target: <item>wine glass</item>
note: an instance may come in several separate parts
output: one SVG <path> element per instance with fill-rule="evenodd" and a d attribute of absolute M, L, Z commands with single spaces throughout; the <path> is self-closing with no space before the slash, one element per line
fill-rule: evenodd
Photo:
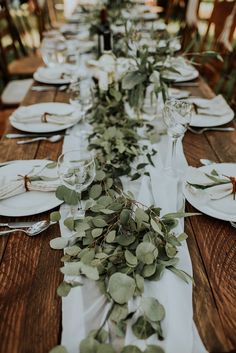
<path fill-rule="evenodd" d="M 180 168 L 177 163 L 177 145 L 178 141 L 182 139 L 191 121 L 192 115 L 194 110 L 192 104 L 186 101 L 178 100 L 174 99 L 166 100 L 163 110 L 163 118 L 164 122 L 167 127 L 167 132 L 170 137 L 171 141 L 171 154 L 168 160 L 169 164 L 166 168 L 171 174 L 175 176 L 180 173 Z"/>
<path fill-rule="evenodd" d="M 66 62 L 67 52 L 67 46 L 65 40 L 62 36 L 58 35 L 57 35 L 53 37 L 45 37 L 42 42 L 41 47 L 41 52 L 44 63 L 49 67 L 54 67 L 58 65 L 62 64 Z"/>
<path fill-rule="evenodd" d="M 63 153 L 58 159 L 58 174 L 63 185 L 69 189 L 75 191 L 78 195 L 78 201 L 77 205 L 71 206 L 71 214 L 74 220 L 84 218 L 84 210 L 82 209 L 81 198 L 81 192 L 87 188 L 91 184 L 94 179 L 95 175 L 95 164 L 94 157 L 92 153 L 85 149 L 81 148 L 82 149 L 73 150 Z"/>
<path fill-rule="evenodd" d="M 81 144 L 82 143 L 87 132 L 85 122 L 86 114 L 93 106 L 94 96 L 93 91 L 92 80 L 88 78 L 84 79 L 82 78 L 71 82 L 70 86 L 69 87 L 69 98 L 70 104 L 72 104 L 76 109 L 80 110 L 81 115 L 81 119 L 80 128 L 75 131 L 75 135 L 79 137 L 80 137 Z"/>

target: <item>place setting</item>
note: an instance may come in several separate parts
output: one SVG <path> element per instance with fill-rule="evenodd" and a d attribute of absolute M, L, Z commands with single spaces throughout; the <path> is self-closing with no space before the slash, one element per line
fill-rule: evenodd
<path fill-rule="evenodd" d="M 202 213 L 221 220 L 232 222 L 236 222 L 236 197 L 235 199 L 236 191 L 236 163 L 213 163 L 208 165 L 197 168 L 189 167 L 184 182 L 184 195 L 189 203 Z"/>
<path fill-rule="evenodd" d="M 16 109 L 10 117 L 10 122 L 12 126 L 19 130 L 27 132 L 36 133 L 49 133 L 64 130 L 70 127 L 79 122 L 81 117 L 79 112 L 70 104 L 64 103 L 48 102 L 50 103 L 40 103 L 23 107 Z"/>

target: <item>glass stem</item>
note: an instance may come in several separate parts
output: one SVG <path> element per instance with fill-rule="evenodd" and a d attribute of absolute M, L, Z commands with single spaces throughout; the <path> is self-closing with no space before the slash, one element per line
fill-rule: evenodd
<path fill-rule="evenodd" d="M 178 139 L 173 137 L 172 136 L 171 147 L 171 167 L 173 171 L 175 171 L 177 166 L 176 164 L 177 152 L 177 143 Z"/>
<path fill-rule="evenodd" d="M 79 197 L 78 195 L 78 201 L 77 205 L 72 205 L 71 208 L 71 216 L 72 216 L 74 220 L 79 219 L 84 217 L 84 210 L 82 208 L 81 195 L 82 194 L 78 193 Z"/>

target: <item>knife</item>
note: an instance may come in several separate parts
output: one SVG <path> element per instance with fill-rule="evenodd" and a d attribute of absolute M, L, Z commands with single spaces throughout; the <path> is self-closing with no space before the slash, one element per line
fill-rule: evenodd
<path fill-rule="evenodd" d="M 14 222 L 4 223 L 0 223 L 0 227 L 3 227 L 14 228 L 12 229 L 17 228 L 25 228 L 30 227 L 36 223 L 35 221 L 33 222 Z"/>
<path fill-rule="evenodd" d="M 24 134 L 14 133 L 11 133 L 4 135 L 6 138 L 11 139 L 17 138 L 34 137 L 45 137 L 49 136 L 48 137 L 53 135 L 52 133 L 50 134 L 47 133 L 43 134 L 45 133 L 39 134 L 36 133 L 32 134 Z"/>
<path fill-rule="evenodd" d="M 1 167 L 14 163 L 19 162 L 19 160 L 13 160 L 9 161 L 3 162 L 0 163 L 0 167 Z"/>

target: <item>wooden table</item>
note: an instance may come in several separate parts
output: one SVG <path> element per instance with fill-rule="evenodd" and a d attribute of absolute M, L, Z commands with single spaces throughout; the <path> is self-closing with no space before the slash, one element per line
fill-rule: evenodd
<path fill-rule="evenodd" d="M 62 279 L 59 269 L 61 265 L 60 261 L 61 253 L 50 249 L 49 241 L 60 233 L 58 226 L 53 226 L 38 237 L 30 238 L 18 233 L 0 239 L 0 284 L 0 353 L 45 353 L 60 342 L 61 326 L 61 302 L 56 293 L 56 289 Z M 203 341 L 209 352 L 236 352 L 236 229 L 232 228 L 228 222 L 219 221 L 204 215 L 186 220 L 186 231 L 189 235 L 188 243 L 193 265 L 195 282 L 194 291 L 194 318 Z M 191 166 L 200 166 L 199 158 L 206 158 L 222 162 L 236 162 L 236 133 L 209 132 L 202 135 L 194 135 L 188 131 L 184 140 L 184 148 L 187 159 Z M 27 145 L 16 145 L 16 140 L 3 139 L 0 145 L 0 161 L 15 159 L 34 159 L 49 158 L 56 161 L 61 151 L 61 142 L 54 144 L 43 142 Z M 23 105 L 49 101 L 67 102 L 68 98 L 64 92 L 46 92 L 42 93 L 30 91 L 24 101 Z M 213 94 L 201 79 L 198 87 L 192 88 L 192 94 L 211 98 Z M 35 216 L 21 218 L 25 220 L 37 220 L 49 217 L 48 213 Z M 0 217 L 0 222 L 11 221 L 6 217 Z M 16 132 L 12 127 L 8 126 L 7 132 Z M 192 207 L 187 204 L 187 209 L 193 211 Z"/>

